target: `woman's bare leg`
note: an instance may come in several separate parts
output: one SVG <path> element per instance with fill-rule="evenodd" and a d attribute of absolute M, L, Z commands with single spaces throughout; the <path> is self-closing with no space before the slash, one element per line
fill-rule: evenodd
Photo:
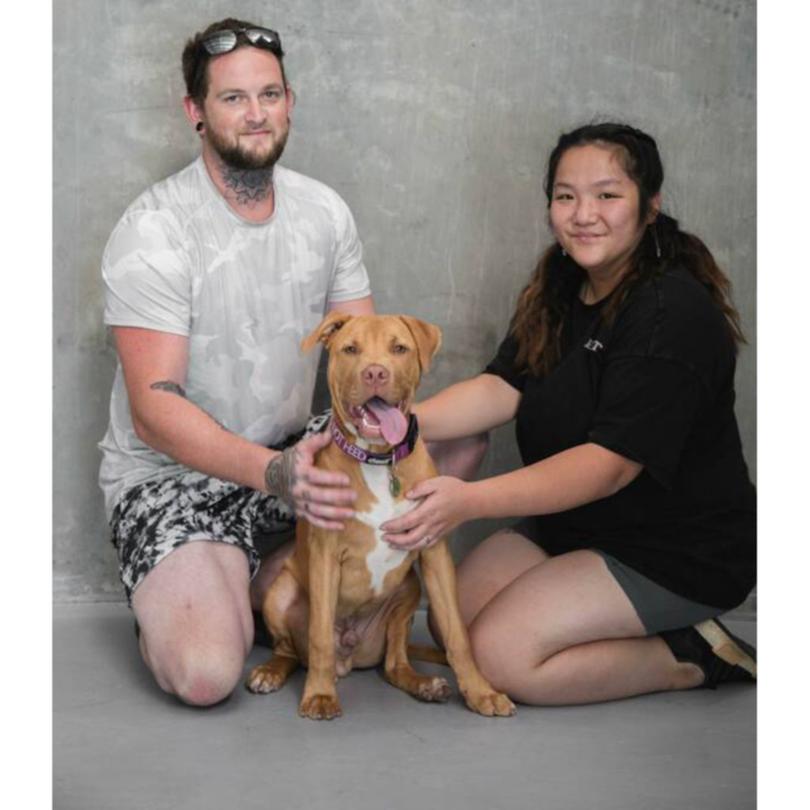
<path fill-rule="evenodd" d="M 648 637 L 635 609 L 598 554 L 590 551 L 577 551 L 549 558 L 535 544 L 512 532 L 497 533 L 479 545 L 459 567 L 459 588 L 463 614 L 468 622 L 476 662 L 495 687 L 522 702 L 541 705 L 584 703 L 616 699 L 649 692 L 697 687 L 703 681 L 703 673 L 696 665 L 677 662 L 665 643 L 659 637 Z"/>

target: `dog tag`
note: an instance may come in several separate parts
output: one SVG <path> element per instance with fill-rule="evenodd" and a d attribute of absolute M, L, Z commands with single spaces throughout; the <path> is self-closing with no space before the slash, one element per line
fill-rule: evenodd
<path fill-rule="evenodd" d="M 401 492 L 401 483 L 397 476 L 393 473 L 393 467 L 389 467 L 389 491 L 393 497 L 398 497 Z"/>

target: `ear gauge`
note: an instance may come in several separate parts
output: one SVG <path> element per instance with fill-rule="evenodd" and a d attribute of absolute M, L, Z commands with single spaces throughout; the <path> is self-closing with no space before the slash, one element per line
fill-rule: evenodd
<path fill-rule="evenodd" d="M 203 121 L 202 123 L 201 121 L 197 123 L 195 128 L 198 133 L 202 133 L 204 126 Z"/>

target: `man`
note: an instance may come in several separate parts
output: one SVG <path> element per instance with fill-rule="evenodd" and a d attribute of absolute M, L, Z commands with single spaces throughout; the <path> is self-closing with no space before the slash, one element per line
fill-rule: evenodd
<path fill-rule="evenodd" d="M 100 445 L 103 455 L 100 477 L 126 592 L 136 618 L 143 658 L 161 687 L 191 705 L 211 705 L 228 696 L 238 682 L 255 633 L 250 603 L 257 608 L 285 553 L 281 549 L 260 568 L 252 535 L 291 527 L 296 512 L 320 526 L 337 527 L 352 514 L 348 477 L 316 469 L 313 455 L 329 441 L 328 433 L 299 438 L 307 422 L 318 358 L 301 356 L 299 342 L 334 307 L 358 315 L 374 311 L 360 243 L 349 208 L 330 188 L 276 164 L 285 146 L 294 98 L 284 74 L 282 45 L 276 32 L 242 21 L 226 18 L 189 40 L 183 54 L 186 117 L 201 139 L 201 154 L 191 165 L 147 190 L 129 207 L 111 235 L 102 261 L 106 292 L 105 323 L 111 327 L 120 361 L 112 391 L 109 429 Z"/>

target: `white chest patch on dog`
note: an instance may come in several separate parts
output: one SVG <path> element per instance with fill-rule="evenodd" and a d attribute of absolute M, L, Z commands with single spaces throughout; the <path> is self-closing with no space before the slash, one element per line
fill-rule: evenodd
<path fill-rule="evenodd" d="M 419 501 L 395 500 L 389 491 L 389 471 L 387 466 L 378 466 L 363 464 L 362 471 L 367 485 L 377 501 L 369 511 L 356 513 L 355 518 L 373 529 L 376 541 L 375 545 L 365 559 L 372 578 L 372 588 L 377 596 L 382 593 L 385 574 L 400 565 L 409 552 L 391 547 L 382 539 L 383 531 L 379 528 L 382 523 L 406 513 L 418 505 Z"/>

